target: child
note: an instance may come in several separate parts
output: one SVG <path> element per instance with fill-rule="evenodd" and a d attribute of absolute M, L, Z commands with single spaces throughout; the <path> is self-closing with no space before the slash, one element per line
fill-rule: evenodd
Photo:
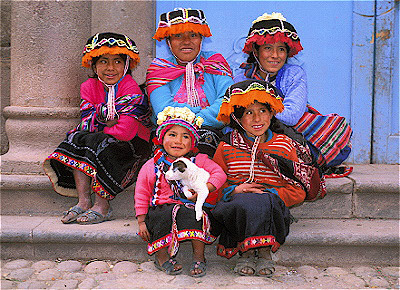
<path fill-rule="evenodd" d="M 193 251 L 193 261 L 189 274 L 194 277 L 200 277 L 206 275 L 206 266 L 204 254 L 205 244 L 211 244 L 216 238 L 209 234 L 210 224 L 208 217 L 209 210 L 204 208 L 202 220 L 196 221 L 195 213 L 193 205 L 196 198 L 196 193 L 188 201 L 183 194 L 180 182 L 171 182 L 166 180 L 165 174 L 174 160 L 181 157 L 189 158 L 199 167 L 203 168 L 211 174 L 207 186 L 210 193 L 205 203 L 216 203 L 216 190 L 224 184 L 226 176 L 222 169 L 205 154 L 195 153 L 199 136 L 197 131 L 203 121 L 201 117 L 197 117 L 187 108 L 180 108 L 166 107 L 158 116 L 156 136 L 155 143 L 158 147 L 153 158 L 146 162 L 139 173 L 135 191 L 135 207 L 139 228 L 139 234 L 148 244 L 148 254 L 156 254 L 155 261 L 156 267 L 170 275 L 175 275 L 181 273 L 182 267 L 174 258 L 177 252 L 180 241 L 191 240 Z"/>
<path fill-rule="evenodd" d="M 200 152 L 205 153 L 212 157 L 219 143 L 223 124 L 216 119 L 225 91 L 233 83 L 231 70 L 227 62 L 221 54 L 202 50 L 202 44 L 203 38 L 212 36 L 204 12 L 198 9 L 177 8 L 161 15 L 157 30 L 153 38 L 159 41 L 165 40 L 171 52 L 172 56 L 166 59 L 155 58 L 148 69 L 146 78 L 147 90 L 153 110 L 153 119 L 154 123 L 158 113 L 168 106 L 179 107 L 187 107 L 198 116 L 204 118 L 204 124 L 199 131 L 200 138 L 198 146 Z"/>
<path fill-rule="evenodd" d="M 307 93 L 307 78 L 304 69 L 298 65 L 288 64 L 287 60 L 303 50 L 299 37 L 293 25 L 286 20 L 281 13 L 275 13 L 269 14 L 265 13 L 254 21 L 246 39 L 243 51 L 249 55 L 247 62 L 240 66 L 243 70 L 233 79 L 237 82 L 247 79 L 256 79 L 269 81 L 280 90 L 284 98 L 283 103 L 286 108 L 275 116 L 281 122 L 298 130 L 312 145 L 313 154 L 319 158 L 318 162 L 328 174 L 343 171 L 345 167 L 335 168 L 349 156 L 351 150 L 350 139 L 352 130 L 343 117 L 333 114 L 324 116 L 307 104 L 308 100 Z M 347 168 L 341 176 L 332 175 L 329 177 L 338 177 L 350 174 L 352 168 Z"/>
<path fill-rule="evenodd" d="M 137 84 L 130 75 L 132 69 L 136 67 L 140 60 L 135 43 L 127 36 L 115 33 L 99 33 L 89 38 L 83 51 L 82 66 L 93 69 L 94 76 L 90 78 L 81 85 L 81 101 L 80 106 L 82 122 L 74 129 L 67 133 L 67 137 L 59 146 L 44 162 L 44 170 L 49 177 L 57 193 L 67 196 L 78 196 L 78 203 L 65 212 L 61 221 L 64 223 L 95 224 L 111 219 L 111 209 L 109 201 L 135 181 L 138 170 L 147 158 L 151 151 L 148 143 L 151 129 L 150 112 L 147 98 L 142 93 Z M 94 204 L 91 202 L 91 192 L 95 193 Z"/>
<path fill-rule="evenodd" d="M 278 134 L 274 132 L 278 124 L 274 115 L 282 111 L 284 107 L 280 98 L 272 85 L 260 80 L 248 80 L 231 85 L 225 95 L 219 114 L 218 119 L 231 127 L 233 131 L 225 135 L 218 147 L 213 160 L 220 165 L 227 174 L 227 181 L 222 190 L 222 200 L 218 202 L 212 213 L 218 227 L 213 227 L 212 233 L 220 236 L 217 251 L 218 255 L 229 258 L 239 252 L 240 256 L 234 270 L 241 275 L 250 275 L 271 276 L 275 270 L 270 251 L 271 247 L 274 252 L 284 243 L 289 231 L 290 218 L 289 207 L 303 202 L 311 186 L 316 186 L 321 194 L 324 190 L 324 182 L 319 179 L 315 180 L 310 177 L 318 177 L 318 169 L 302 163 L 311 160 L 311 156 L 305 147 L 283 134 Z M 301 156 L 305 160 L 300 160 L 297 151 Z"/>

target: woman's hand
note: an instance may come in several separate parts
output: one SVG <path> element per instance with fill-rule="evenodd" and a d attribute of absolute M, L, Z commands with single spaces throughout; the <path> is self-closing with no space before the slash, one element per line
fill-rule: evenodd
<path fill-rule="evenodd" d="M 255 193 L 264 193 L 265 186 L 261 184 L 259 184 L 252 182 L 254 183 L 243 183 L 235 187 L 235 188 L 232 193 L 234 194 L 239 193 L 248 193 L 246 192 Z"/>
<path fill-rule="evenodd" d="M 111 120 L 106 121 L 106 123 L 105 123 L 107 127 L 111 127 L 117 124 L 118 124 L 118 120 L 116 119 Z"/>

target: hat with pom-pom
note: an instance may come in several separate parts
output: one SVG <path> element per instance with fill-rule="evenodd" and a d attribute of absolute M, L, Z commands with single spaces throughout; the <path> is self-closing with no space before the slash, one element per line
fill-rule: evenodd
<path fill-rule="evenodd" d="M 195 115 L 189 108 L 185 107 L 175 107 L 167 106 L 162 112 L 158 113 L 157 118 L 157 125 L 159 125 L 156 131 L 156 136 L 159 143 L 162 144 L 163 137 L 168 130 L 175 125 L 182 126 L 188 130 L 191 136 L 192 142 L 191 150 L 193 150 L 198 142 L 200 138 L 198 131 L 204 121 L 201 117 Z"/>
<path fill-rule="evenodd" d="M 203 11 L 199 9 L 183 8 L 175 8 L 173 11 L 167 12 L 160 15 L 160 20 L 155 34 L 152 38 L 159 41 L 170 36 L 174 34 L 178 34 L 183 33 L 188 31 L 198 33 L 205 37 L 208 37 L 212 35 L 209 27 L 206 21 L 206 18 Z"/>
<path fill-rule="evenodd" d="M 134 41 L 127 36 L 126 35 L 109 32 L 104 33 L 98 33 L 89 38 L 83 50 L 82 62 L 82 66 L 90 68 L 91 66 L 91 62 L 94 57 L 98 57 L 105 54 L 124 54 L 130 57 L 129 67 L 132 69 L 138 65 L 140 61 L 139 52 Z"/>
<path fill-rule="evenodd" d="M 266 13 L 260 16 L 255 20 L 253 21 L 252 26 L 249 31 L 243 50 L 244 53 L 250 54 L 253 50 L 253 44 L 261 45 L 266 44 L 272 44 L 278 42 L 283 42 L 288 44 L 289 48 L 288 56 L 291 57 L 295 55 L 300 51 L 304 49 L 303 48 L 300 42 L 300 39 L 293 25 L 286 21 L 286 19 L 281 13 L 277 13 L 273 12 L 271 15 Z"/>
<path fill-rule="evenodd" d="M 228 88 L 224 96 L 217 119 L 218 120 L 226 124 L 230 124 L 230 117 L 236 107 L 243 107 L 245 108 L 256 102 L 263 103 L 268 103 L 273 111 L 276 113 L 282 112 L 284 108 L 282 96 L 281 98 L 277 92 L 274 86 L 266 81 L 258 80 L 244 80 L 246 81 L 239 82 L 232 85 Z"/>

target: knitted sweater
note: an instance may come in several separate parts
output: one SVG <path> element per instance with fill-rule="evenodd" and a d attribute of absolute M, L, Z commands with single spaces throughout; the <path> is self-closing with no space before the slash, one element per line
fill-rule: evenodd
<path fill-rule="evenodd" d="M 146 162 L 141 169 L 138 176 L 135 188 L 135 196 L 134 194 L 136 216 L 147 214 L 153 195 L 156 179 L 154 160 L 154 158 L 152 158 Z M 215 186 L 217 190 L 209 194 L 208 199 L 212 199 L 216 200 L 218 194 L 217 191 L 226 181 L 226 175 L 219 165 L 210 159 L 206 156 L 208 155 L 199 153 L 195 159 L 195 164 L 199 167 L 203 168 L 211 174 L 208 182 Z M 174 194 L 170 186 L 166 180 L 163 173 L 160 177 L 160 191 L 155 202 L 157 205 L 172 203 L 177 203 L 182 204 L 182 202 L 171 198 Z"/>
<path fill-rule="evenodd" d="M 227 180 L 222 189 L 232 185 L 238 185 L 246 181 L 249 177 L 251 162 L 251 156 L 249 152 L 246 152 L 224 142 L 221 142 L 218 147 L 214 156 L 213 160 L 220 165 L 227 175 Z M 256 159 L 254 167 L 254 171 L 255 175 L 254 182 L 265 184 L 267 188 L 273 188 L 277 190 L 279 196 L 288 207 L 302 202 L 306 194 L 302 188 L 291 184 L 281 178 L 263 163 L 260 160 Z M 294 161 L 298 161 L 295 148 L 293 147 L 291 139 L 285 135 L 271 132 L 270 139 L 263 143 L 259 143 L 259 148 L 265 153 L 272 153 Z"/>

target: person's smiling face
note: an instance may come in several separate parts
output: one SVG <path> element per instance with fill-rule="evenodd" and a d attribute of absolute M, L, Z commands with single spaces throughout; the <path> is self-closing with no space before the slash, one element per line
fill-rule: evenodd
<path fill-rule="evenodd" d="M 192 138 L 189 130 L 183 127 L 178 125 L 174 125 L 166 132 L 163 138 L 163 142 L 162 143 L 164 148 L 168 155 L 174 159 L 176 159 L 185 155 L 190 152 L 192 144 Z"/>
<path fill-rule="evenodd" d="M 261 65 L 264 70 L 269 72 L 273 76 L 277 74 L 277 73 L 283 66 L 286 62 L 288 55 L 287 46 L 282 42 L 278 42 L 271 44 L 264 44 L 260 46 L 258 50 L 254 50 L 254 53 L 258 59 Z"/>
<path fill-rule="evenodd" d="M 186 62 L 190 62 L 190 61 L 194 60 L 200 51 L 201 47 L 202 37 L 200 33 L 190 32 L 186 31 L 186 32 L 178 34 L 174 34 L 170 36 L 169 40 L 167 40 L 170 44 L 170 48 L 173 54 L 178 58 L 177 60 L 180 65 L 186 65 Z"/>
<path fill-rule="evenodd" d="M 101 80 L 105 83 L 109 85 L 113 85 L 117 83 L 123 76 L 125 64 L 124 61 L 120 55 L 108 54 L 102 54 L 99 58 L 93 67 L 96 73 Z"/>
<path fill-rule="evenodd" d="M 243 115 L 240 119 L 240 123 L 249 135 L 253 137 L 258 136 L 264 136 L 260 141 L 264 143 L 265 139 L 265 134 L 269 127 L 271 122 L 271 118 L 275 115 L 267 108 L 267 106 L 256 101 L 256 102 L 248 106 L 245 110 Z"/>

